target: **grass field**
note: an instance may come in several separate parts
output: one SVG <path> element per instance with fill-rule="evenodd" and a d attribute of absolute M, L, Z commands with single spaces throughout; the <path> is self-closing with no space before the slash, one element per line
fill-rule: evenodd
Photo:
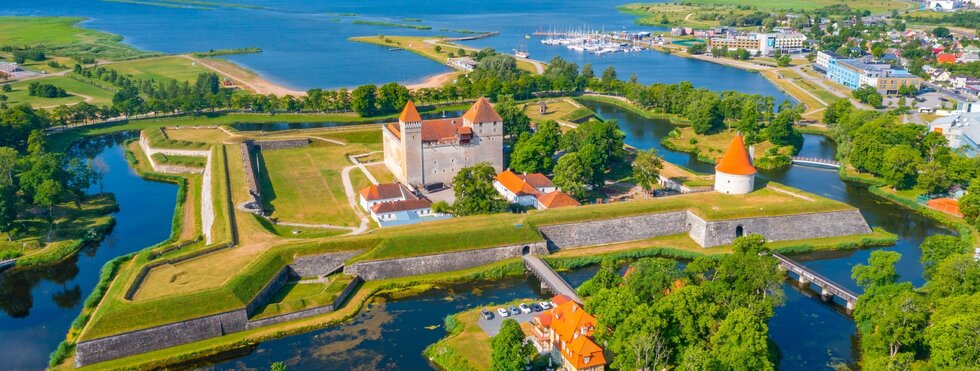
<path fill-rule="evenodd" d="M 110 223 L 112 218 L 109 214 L 116 210 L 117 206 L 114 199 L 111 195 L 106 194 L 93 196 L 80 204 L 80 208 L 71 202 L 59 204 L 52 208 L 53 224 L 48 222 L 46 218 L 39 215 L 18 219 L 14 224 L 13 234 L 7 233 L 0 233 L 0 260 L 21 256 L 26 257 L 33 255 L 44 255 L 55 252 L 63 247 L 74 243 L 78 240 L 85 238 L 87 232 L 100 228 Z"/>
<path fill-rule="evenodd" d="M 358 224 L 358 217 L 349 206 L 341 177 L 341 169 L 352 164 L 346 159 L 346 154 L 370 152 L 364 145 L 352 144 L 344 146 L 316 142 L 308 147 L 270 151 L 262 151 L 259 165 L 263 194 L 263 201 L 269 210 L 273 210 L 271 217 L 284 221 L 309 224 L 327 224 L 352 227 Z"/>
<path fill-rule="evenodd" d="M 130 76 L 137 79 L 151 79 L 157 81 L 164 82 L 174 79 L 180 82 L 188 82 L 193 84 L 200 73 L 213 72 L 212 70 L 193 61 L 182 56 L 168 56 L 121 62 L 108 65 L 105 67 L 113 69 L 122 74 Z"/>
<path fill-rule="evenodd" d="M 583 121 L 590 117 L 594 116 L 594 113 L 568 98 L 554 99 L 545 100 L 549 110 L 545 114 L 541 114 L 539 103 L 536 101 L 527 102 L 524 108 L 524 112 L 534 122 L 541 122 L 549 120 L 572 122 L 578 122 Z"/>
<path fill-rule="evenodd" d="M 207 128 L 193 129 L 187 128 L 189 129 L 164 129 L 168 137 L 173 140 L 193 142 L 199 142 L 219 144 L 232 137 L 222 130 Z"/>
<path fill-rule="evenodd" d="M 114 93 L 64 76 L 53 76 L 25 81 L 18 81 L 9 83 L 13 91 L 4 93 L 8 98 L 7 105 L 28 104 L 36 108 L 50 108 L 62 105 L 72 105 L 85 101 L 98 106 L 111 105 Z M 31 82 L 36 82 L 53 85 L 64 89 L 69 95 L 68 97 L 56 98 L 46 98 L 28 95 L 28 87 Z"/>
<path fill-rule="evenodd" d="M 72 56 L 89 57 L 101 60 L 116 60 L 129 59 L 154 55 L 159 53 L 143 52 L 122 43 L 122 36 L 76 27 L 85 18 L 73 17 L 43 17 L 1 16 L 0 21 L 0 45 L 22 47 L 44 44 L 47 54 L 62 56 Z"/>

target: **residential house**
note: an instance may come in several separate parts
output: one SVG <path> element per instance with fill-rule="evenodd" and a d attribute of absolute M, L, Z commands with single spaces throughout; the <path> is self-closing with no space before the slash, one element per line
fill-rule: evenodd
<path fill-rule="evenodd" d="M 557 370 L 568 371 L 604 371 L 606 362 L 602 349 L 593 339 L 594 330 L 598 324 L 597 320 L 577 303 L 565 296 L 559 295 L 551 300 L 557 305 L 535 317 L 530 336 L 536 347 L 544 353 L 548 353 L 557 365 Z"/>
<path fill-rule="evenodd" d="M 478 63 L 473 59 L 469 57 L 457 57 L 455 58 L 447 58 L 446 65 L 462 71 L 471 72 L 477 67 Z"/>
<path fill-rule="evenodd" d="M 943 69 L 939 68 L 933 68 L 929 73 L 931 81 L 940 83 L 945 82 L 950 82 L 951 74 L 947 71 Z"/>
<path fill-rule="evenodd" d="M 949 83 L 950 81 L 952 87 L 956 89 L 962 89 L 969 85 L 975 85 L 980 84 L 980 79 L 971 76 L 961 75 L 957 75 L 949 78 Z"/>
<path fill-rule="evenodd" d="M 388 183 L 384 184 L 372 185 L 359 191 L 359 203 L 370 215 L 372 219 L 382 227 L 411 224 L 429 220 L 435 220 L 449 218 L 448 214 L 434 213 L 431 201 L 417 196 L 401 183 Z"/>
<path fill-rule="evenodd" d="M 938 55 L 937 56 L 937 63 L 942 64 L 946 63 L 950 64 L 955 63 L 957 62 L 957 58 L 956 54 L 946 53 L 942 53 Z"/>
<path fill-rule="evenodd" d="M 929 124 L 928 130 L 942 134 L 947 138 L 950 147 L 956 149 L 962 149 L 967 156 L 976 157 L 980 150 L 980 113 L 961 113 L 939 118 Z"/>
<path fill-rule="evenodd" d="M 581 205 L 575 199 L 560 191 L 547 177 L 540 173 L 528 174 L 517 174 L 508 169 L 496 175 L 494 182 L 495 189 L 507 200 L 512 203 L 528 207 L 534 207 L 540 210 L 560 207 L 577 206 Z"/>

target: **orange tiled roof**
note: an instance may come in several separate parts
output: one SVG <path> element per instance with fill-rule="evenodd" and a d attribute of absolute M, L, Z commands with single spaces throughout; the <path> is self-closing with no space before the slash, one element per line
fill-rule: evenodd
<path fill-rule="evenodd" d="M 937 62 L 940 63 L 955 63 L 956 61 L 956 55 L 952 54 L 948 54 L 944 53 L 945 54 L 939 54 L 937 57 Z"/>
<path fill-rule="evenodd" d="M 390 130 L 396 137 L 400 139 L 401 138 L 401 134 L 400 132 L 398 123 L 391 123 L 387 125 L 388 130 Z"/>
<path fill-rule="evenodd" d="M 472 123 L 499 122 L 503 121 L 499 115 L 492 107 L 487 99 L 481 96 L 474 104 L 464 115 L 463 117 Z"/>
<path fill-rule="evenodd" d="M 723 173 L 734 175 L 753 175 L 757 172 L 752 164 L 741 135 L 739 134 L 731 141 L 724 155 L 718 163 L 716 170 Z"/>
<path fill-rule="evenodd" d="M 598 321 L 583 309 L 580 305 L 564 295 L 557 295 L 552 300 L 557 306 L 537 316 L 537 321 L 543 326 L 550 328 L 557 336 L 562 345 L 558 347 L 564 358 L 577 369 L 581 369 L 606 364 L 601 348 L 591 338 Z"/>
<path fill-rule="evenodd" d="M 517 196 L 526 195 L 532 195 L 536 196 L 541 194 L 536 188 L 527 181 L 528 175 L 519 175 L 508 169 L 496 175 L 496 180 L 502 185 Z M 539 174 L 537 174 L 540 178 L 535 177 L 534 181 L 542 187 L 553 186 L 550 180 Z M 544 180 L 539 179 L 544 177 Z"/>
<path fill-rule="evenodd" d="M 415 210 L 429 208 L 432 204 L 429 200 L 423 199 L 408 199 L 408 200 L 389 202 L 384 202 L 376 204 L 371 207 L 372 211 L 376 214 L 381 213 L 386 213 L 402 211 Z"/>
<path fill-rule="evenodd" d="M 416 199 L 418 198 L 400 183 L 387 183 L 385 184 L 372 185 L 361 190 L 360 194 L 364 199 L 368 201 L 399 198 L 410 199 Z"/>
<path fill-rule="evenodd" d="M 575 368 L 579 370 L 600 365 L 604 365 L 606 362 L 601 348 L 590 339 L 584 336 L 579 336 L 570 342 L 561 350 L 565 359 L 569 361 Z"/>
<path fill-rule="evenodd" d="M 557 190 L 552 192 L 538 196 L 537 199 L 547 209 L 563 207 L 580 206 L 581 204 L 576 200 L 563 192 Z"/>
<path fill-rule="evenodd" d="M 416 108 L 413 102 L 410 99 L 406 104 L 402 112 L 399 117 L 399 121 L 408 123 L 409 122 L 418 122 L 422 121 L 421 117 Z"/>

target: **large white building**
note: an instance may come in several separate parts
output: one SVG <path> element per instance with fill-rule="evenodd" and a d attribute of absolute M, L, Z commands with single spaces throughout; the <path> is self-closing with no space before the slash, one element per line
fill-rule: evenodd
<path fill-rule="evenodd" d="M 500 173 L 495 177 L 494 184 L 495 189 L 510 203 L 538 209 L 546 209 L 570 206 L 578 206 L 581 204 L 570 196 L 562 192 L 554 185 L 552 181 L 542 174 L 538 173 L 530 174 L 517 174 L 508 169 Z"/>
<path fill-rule="evenodd" d="M 954 149 L 962 149 L 967 156 L 976 157 L 980 152 L 980 117 L 980 113 L 967 112 L 939 118 L 929 124 L 929 130 L 935 132 L 942 134 L 946 137 L 949 142 L 949 146 Z"/>
<path fill-rule="evenodd" d="M 736 194 L 738 195 L 751 193 L 754 189 L 754 182 L 756 171 L 754 167 L 741 135 L 739 133 L 730 143 L 725 153 L 716 166 L 715 181 L 714 189 L 719 192 L 727 194 Z"/>
<path fill-rule="evenodd" d="M 797 52 L 801 50 L 805 47 L 807 38 L 804 34 L 792 32 L 790 33 L 753 33 L 746 35 L 723 37 L 709 39 L 709 45 L 713 48 L 720 48 L 724 47 L 730 50 L 743 49 L 753 53 L 757 52 L 763 55 L 769 55 L 778 50 L 782 52 Z"/>
<path fill-rule="evenodd" d="M 449 184 L 460 169 L 484 162 L 488 163 L 499 173 L 503 168 L 503 121 L 485 98 L 480 98 L 462 117 L 427 120 L 423 120 L 412 102 L 407 103 L 397 122 L 388 124 L 382 126 L 385 161 L 387 167 L 401 183 L 417 188 L 438 183 Z"/>

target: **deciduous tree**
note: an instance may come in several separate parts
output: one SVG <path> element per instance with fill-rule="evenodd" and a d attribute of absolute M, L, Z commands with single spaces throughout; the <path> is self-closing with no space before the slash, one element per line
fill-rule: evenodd
<path fill-rule="evenodd" d="M 456 198 L 452 208 L 455 215 L 468 215 L 494 213 L 502 211 L 507 208 L 507 203 L 494 188 L 493 183 L 496 173 L 493 167 L 488 163 L 481 163 L 473 166 L 462 168 L 453 179 L 453 186 Z"/>
<path fill-rule="evenodd" d="M 664 167 L 663 162 L 656 149 L 652 148 L 645 151 L 638 152 L 637 156 L 632 165 L 633 171 L 633 178 L 639 186 L 649 191 L 654 188 L 659 184 L 659 180 L 660 170 Z"/>
<path fill-rule="evenodd" d="M 525 343 L 525 337 L 518 323 L 512 319 L 503 319 L 499 333 L 491 339 L 491 347 L 492 347 L 490 371 L 504 371 L 523 370 L 533 352 L 533 347 L 529 344 Z"/>

